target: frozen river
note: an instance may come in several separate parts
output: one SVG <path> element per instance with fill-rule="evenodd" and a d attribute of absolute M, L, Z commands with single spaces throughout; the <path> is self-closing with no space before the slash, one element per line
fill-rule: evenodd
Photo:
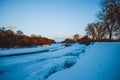
<path fill-rule="evenodd" d="M 76 44 L 72 44 L 72 45 L 66 47 L 64 44 L 52 44 L 54 45 L 43 47 L 30 48 L 14 49 L 4 50 L 0 50 L 0 80 L 43 80 L 47 79 L 50 75 L 54 73 L 62 70 L 68 68 L 72 67 L 78 60 L 80 56 L 84 54 L 86 47 L 85 45 Z"/>

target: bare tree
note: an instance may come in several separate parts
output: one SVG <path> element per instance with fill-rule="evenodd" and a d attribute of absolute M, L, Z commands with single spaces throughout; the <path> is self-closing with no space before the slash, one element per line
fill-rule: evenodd
<path fill-rule="evenodd" d="M 115 35 L 114 38 L 120 40 L 120 26 L 114 28 L 114 33 L 113 34 Z"/>
<path fill-rule="evenodd" d="M 88 25 L 86 29 L 87 33 L 87 35 L 89 35 L 92 39 L 93 40 L 102 41 L 100 40 L 106 39 L 106 35 L 107 31 L 106 27 L 103 25 L 105 25 L 104 22 L 96 22 L 98 23 L 94 23 L 88 24 Z"/>
<path fill-rule="evenodd" d="M 73 36 L 73 40 L 76 41 L 79 39 L 79 34 L 76 34 Z"/>
<path fill-rule="evenodd" d="M 87 35 L 89 35 L 92 39 L 93 40 L 97 39 L 96 38 L 96 34 L 94 28 L 94 23 L 90 23 L 92 24 L 88 24 L 87 29 L 86 27 Z"/>
<path fill-rule="evenodd" d="M 111 41 L 112 38 L 114 34 L 113 34 L 115 31 L 115 29 L 113 28 L 120 27 L 120 0 L 102 0 L 101 3 L 101 11 L 98 15 L 98 18 L 105 23 L 105 26 L 108 30 L 109 40 Z"/>

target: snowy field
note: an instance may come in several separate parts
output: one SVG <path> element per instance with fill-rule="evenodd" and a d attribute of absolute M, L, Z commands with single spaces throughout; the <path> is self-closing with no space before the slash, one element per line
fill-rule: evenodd
<path fill-rule="evenodd" d="M 120 80 L 120 43 L 118 42 L 116 43 L 95 43 L 91 45 L 87 46 L 78 44 L 72 44 L 71 46 L 67 46 L 67 47 L 63 44 L 54 44 L 50 46 L 41 47 L 31 48 L 14 49 L 4 50 L 0 50 L 0 80 Z"/>
<path fill-rule="evenodd" d="M 43 80 L 47 79 L 50 75 L 54 73 L 64 69 L 69 68 L 75 64 L 79 58 L 79 55 L 84 53 L 86 46 L 84 45 L 76 44 L 72 44 L 72 45 L 67 47 L 63 44 L 52 44 L 54 45 L 43 47 L 32 48 L 14 49 L 4 50 L 0 50 L 0 80 Z"/>
<path fill-rule="evenodd" d="M 58 72 L 55 74 L 54 74 L 47 79 L 48 80 L 120 80 L 120 43 L 95 43 L 95 44 L 88 46 L 86 50 L 85 55 L 80 58 L 74 66 L 68 69 Z"/>

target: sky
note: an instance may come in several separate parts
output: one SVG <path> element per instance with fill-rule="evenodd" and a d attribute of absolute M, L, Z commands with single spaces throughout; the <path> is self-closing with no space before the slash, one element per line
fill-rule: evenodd
<path fill-rule="evenodd" d="M 0 0 L 0 27 L 4 27 L 13 29 L 15 31 L 19 30 L 23 31 L 24 34 L 29 35 L 33 34 L 40 35 L 44 37 L 48 37 L 49 38 L 57 40 L 55 41 L 60 41 L 65 39 L 66 38 L 73 38 L 71 37 L 75 34 L 79 34 L 81 36 L 85 35 L 85 29 L 88 23 L 90 23 L 96 21 L 96 16 L 99 10 L 99 1 L 101 0 Z"/>

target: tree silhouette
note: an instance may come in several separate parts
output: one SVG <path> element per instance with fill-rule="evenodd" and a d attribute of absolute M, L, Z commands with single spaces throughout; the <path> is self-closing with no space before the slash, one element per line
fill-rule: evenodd
<path fill-rule="evenodd" d="M 116 26 L 119 30 L 118 26 L 119 28 L 120 26 L 120 0 L 102 0 L 101 3 L 101 11 L 98 15 L 98 18 L 105 23 L 106 28 L 108 28 L 109 41 L 110 39 L 110 42 L 112 38 L 116 29 L 115 30 Z"/>
<path fill-rule="evenodd" d="M 107 32 L 108 30 L 105 26 L 104 22 L 96 22 L 98 23 L 94 23 L 88 24 L 87 29 L 86 27 L 87 35 L 88 35 L 93 39 L 91 40 L 100 41 L 104 39 L 106 39 L 107 35 Z"/>
<path fill-rule="evenodd" d="M 87 35 L 89 35 L 92 39 L 93 40 L 97 39 L 96 38 L 96 34 L 94 28 L 94 23 L 90 23 L 92 24 L 88 24 L 87 29 L 86 27 Z"/>

